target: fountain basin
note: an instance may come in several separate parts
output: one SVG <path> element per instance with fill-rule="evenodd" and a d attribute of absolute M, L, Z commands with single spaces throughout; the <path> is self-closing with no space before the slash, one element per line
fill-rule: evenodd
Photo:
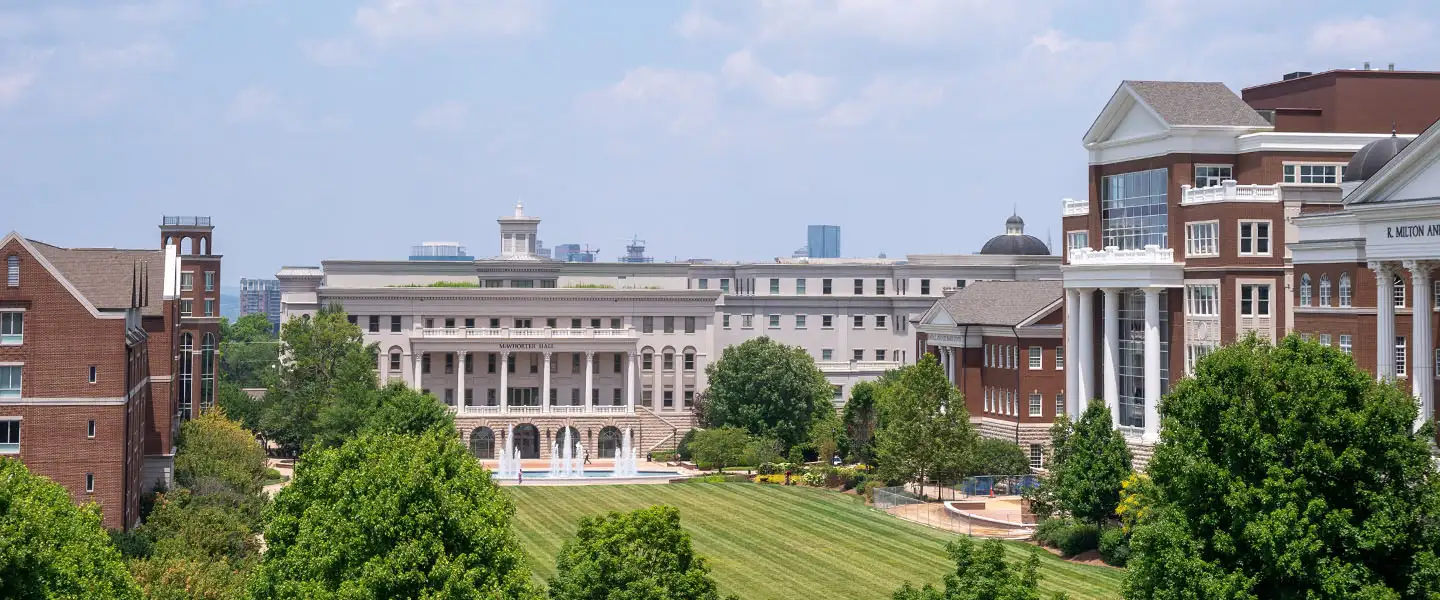
<path fill-rule="evenodd" d="M 590 469 L 585 470 L 582 476 L 553 476 L 549 470 L 533 470 L 525 469 L 523 473 L 523 482 L 519 485 L 583 485 L 645 483 L 667 483 L 671 481 L 686 479 L 680 473 L 673 471 L 639 471 L 631 475 L 616 476 L 613 470 L 604 469 L 600 470 Z M 497 474 L 491 474 L 496 482 L 502 485 L 517 485 L 517 479 L 513 477 L 502 478 Z"/>

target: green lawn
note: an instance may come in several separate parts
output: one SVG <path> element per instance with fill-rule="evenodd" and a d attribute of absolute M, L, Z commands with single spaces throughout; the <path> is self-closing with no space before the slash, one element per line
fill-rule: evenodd
<path fill-rule="evenodd" d="M 857 497 L 817 489 L 740 483 L 505 488 L 517 504 L 516 530 L 538 578 L 553 576 L 555 554 L 576 529 L 579 516 L 615 510 L 623 511 L 665 503 L 680 508 L 682 523 L 692 536 L 696 552 L 708 558 L 723 593 L 736 593 L 744 600 L 808 598 L 886 600 L 903 582 L 939 584 L 942 575 L 954 567 L 944 553 L 944 543 L 955 535 L 906 522 L 866 507 Z M 1075 600 L 1119 598 L 1120 570 L 1068 563 L 1042 551 L 1041 586 L 1046 592 L 1065 591 Z M 1018 543 L 1006 543 L 1011 558 L 1022 558 L 1034 547 Z"/>

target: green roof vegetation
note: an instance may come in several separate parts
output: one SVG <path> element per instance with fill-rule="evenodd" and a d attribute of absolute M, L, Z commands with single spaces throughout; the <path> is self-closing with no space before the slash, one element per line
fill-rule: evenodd
<path fill-rule="evenodd" d="M 386 287 L 420 288 L 476 288 L 481 286 L 476 282 L 454 281 L 439 281 L 426 284 L 414 284 L 392 285 Z"/>

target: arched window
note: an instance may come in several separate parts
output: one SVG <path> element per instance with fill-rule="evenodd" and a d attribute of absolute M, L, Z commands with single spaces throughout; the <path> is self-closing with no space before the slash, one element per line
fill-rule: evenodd
<path fill-rule="evenodd" d="M 178 406 L 182 419 L 188 419 L 192 416 L 193 380 L 193 336 L 189 333 L 182 333 L 180 337 L 180 362 L 179 369 Z"/>
<path fill-rule="evenodd" d="M 1327 307 L 1331 306 L 1331 283 L 1328 274 L 1322 274 L 1320 278 L 1319 287 L 1319 306 L 1323 307 Z"/>
<path fill-rule="evenodd" d="M 1392 284 L 1393 290 L 1394 304 L 1396 308 L 1404 308 L 1406 304 L 1406 291 L 1404 279 L 1399 275 L 1395 275 Z"/>
<path fill-rule="evenodd" d="M 1299 305 L 1302 307 L 1308 307 L 1312 305 L 1311 296 L 1311 279 L 1309 274 L 1303 274 L 1301 278 L 1299 297 Z"/>
<path fill-rule="evenodd" d="M 495 438 L 494 431 L 488 427 L 483 426 L 472 430 L 470 437 L 470 449 L 473 455 L 479 459 L 495 459 Z"/>
<path fill-rule="evenodd" d="M 215 380 L 216 336 L 212 333 L 206 333 L 203 338 L 201 356 L 201 413 L 206 412 L 214 406 L 215 400 Z"/>
<path fill-rule="evenodd" d="M 618 428 L 611 426 L 606 426 L 599 432 L 598 441 L 598 452 L 599 458 L 616 458 L 622 445 L 622 435 Z"/>
<path fill-rule="evenodd" d="M 1339 307 L 1351 307 L 1352 299 L 1352 290 L 1350 278 L 1348 273 L 1342 273 L 1339 282 Z"/>

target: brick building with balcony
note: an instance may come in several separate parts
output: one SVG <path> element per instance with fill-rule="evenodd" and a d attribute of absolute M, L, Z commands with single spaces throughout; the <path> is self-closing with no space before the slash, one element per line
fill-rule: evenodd
<path fill-rule="evenodd" d="M 1143 463 L 1158 435 L 1157 402 L 1174 380 L 1189 372 L 1198 358 L 1249 333 L 1274 341 L 1292 331 L 1307 332 L 1306 310 L 1295 306 L 1305 279 L 1318 289 L 1322 274 L 1337 291 L 1343 275 L 1358 300 L 1375 294 L 1359 285 L 1366 258 L 1347 255 L 1349 271 L 1315 272 L 1292 265 L 1291 244 L 1301 239 L 1297 225 L 1348 208 L 1341 191 L 1347 165 L 1368 143 L 1411 140 L 1440 115 L 1440 73 L 1339 70 L 1316 74 L 1294 73 L 1277 82 L 1246 89 L 1238 96 L 1221 83 L 1123 81 L 1083 139 L 1089 155 L 1089 198 L 1062 202 L 1067 257 L 1062 268 L 1065 294 L 1065 347 L 1070 348 L 1065 385 L 1073 414 L 1084 399 L 1103 399 Z"/>

